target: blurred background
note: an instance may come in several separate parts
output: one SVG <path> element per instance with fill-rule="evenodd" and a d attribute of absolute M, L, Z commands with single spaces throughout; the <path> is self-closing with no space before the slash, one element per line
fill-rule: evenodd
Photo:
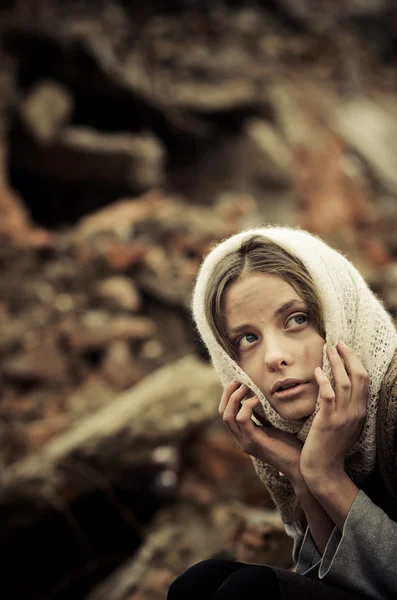
<path fill-rule="evenodd" d="M 239 451 L 216 415 L 221 389 L 191 322 L 190 310 L 191 288 L 202 258 L 216 242 L 243 228 L 266 223 L 304 227 L 337 247 L 354 262 L 395 317 L 397 311 L 397 6 L 392 0 L 256 0 L 106 0 L 3 0 L 0 9 L 0 547 L 2 562 L 0 589 L 3 598 L 23 600 L 165 600 L 169 583 L 191 564 L 211 556 L 222 556 L 291 568 L 291 545 L 264 487 L 254 474 L 250 459 Z"/>

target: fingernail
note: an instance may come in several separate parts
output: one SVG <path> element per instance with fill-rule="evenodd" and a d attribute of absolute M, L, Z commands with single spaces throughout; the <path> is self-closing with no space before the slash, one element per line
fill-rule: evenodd
<path fill-rule="evenodd" d="M 330 345 L 329 348 L 330 353 L 336 355 L 337 353 L 337 351 L 335 347 Z"/>
<path fill-rule="evenodd" d="M 338 343 L 339 344 L 343 346 L 346 346 L 345 342 L 343 340 L 339 340 Z"/>

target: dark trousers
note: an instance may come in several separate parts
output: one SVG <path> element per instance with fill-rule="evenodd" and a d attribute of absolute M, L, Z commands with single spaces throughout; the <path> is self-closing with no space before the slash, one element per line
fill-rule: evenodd
<path fill-rule="evenodd" d="M 278 600 L 282 598 L 280 594 L 276 573 L 270 567 L 216 559 L 209 559 L 194 565 L 177 578 L 170 587 L 167 600 L 240 600 L 244 598 L 251 600 Z"/>
<path fill-rule="evenodd" d="M 177 578 L 171 585 L 168 594 L 168 600 L 365 600 L 364 596 L 359 595 L 344 589 L 338 588 L 293 572 L 267 566 L 250 564 L 220 559 L 208 559 L 191 567 Z"/>

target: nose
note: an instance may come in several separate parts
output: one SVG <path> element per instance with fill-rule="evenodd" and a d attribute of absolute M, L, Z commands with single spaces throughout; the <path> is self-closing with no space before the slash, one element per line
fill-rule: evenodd
<path fill-rule="evenodd" d="M 278 341 L 273 339 L 267 343 L 264 352 L 264 362 L 266 369 L 270 372 L 281 370 L 290 365 L 292 361 L 290 354 L 285 346 Z"/>

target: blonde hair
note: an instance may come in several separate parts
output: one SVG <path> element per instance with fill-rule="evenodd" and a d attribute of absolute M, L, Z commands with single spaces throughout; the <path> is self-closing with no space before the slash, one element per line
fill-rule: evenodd
<path fill-rule="evenodd" d="M 228 338 L 225 321 L 224 310 L 225 295 L 231 284 L 247 273 L 259 272 L 278 276 L 292 286 L 308 306 L 309 318 L 320 335 L 325 339 L 325 334 L 322 305 L 313 281 L 303 263 L 296 257 L 269 239 L 258 235 L 253 235 L 242 243 L 240 248 L 224 257 L 215 267 L 209 279 L 204 300 L 206 317 L 209 325 L 218 343 L 235 360 L 235 350 Z"/>

